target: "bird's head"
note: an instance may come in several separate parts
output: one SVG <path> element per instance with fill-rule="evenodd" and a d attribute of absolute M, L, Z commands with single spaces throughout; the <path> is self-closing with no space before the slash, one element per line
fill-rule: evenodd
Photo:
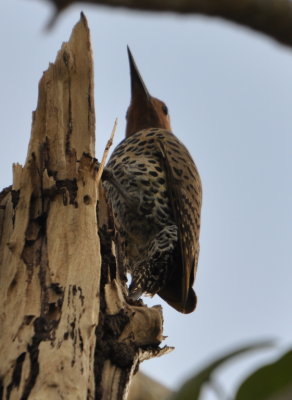
<path fill-rule="evenodd" d="M 168 113 L 168 109 L 164 102 L 150 95 L 145 85 L 139 72 L 129 47 L 128 48 L 128 52 L 130 68 L 131 84 L 131 102 L 126 115 L 127 122 L 126 129 L 126 138 L 143 129 L 154 128 L 161 128 L 171 130 L 170 123 L 170 119 Z"/>

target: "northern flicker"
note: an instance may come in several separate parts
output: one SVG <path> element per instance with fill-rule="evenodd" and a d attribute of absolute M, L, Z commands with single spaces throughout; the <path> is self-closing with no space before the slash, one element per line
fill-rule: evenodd
<path fill-rule="evenodd" d="M 196 295 L 192 288 L 198 263 L 201 200 L 202 192 L 199 174 L 190 154 L 186 148 L 171 131 L 168 109 L 164 103 L 150 95 L 141 77 L 129 48 L 128 48 L 131 82 L 131 102 L 127 112 L 126 138 L 116 147 L 107 165 L 107 169 L 111 175 L 111 179 L 103 182 L 112 207 L 116 229 L 123 234 L 125 241 L 124 260 L 126 269 L 132 274 L 132 280 L 129 290 L 129 297 L 136 300 L 143 294 L 153 295 L 157 294 L 171 306 L 182 313 L 190 313 L 196 308 Z"/>

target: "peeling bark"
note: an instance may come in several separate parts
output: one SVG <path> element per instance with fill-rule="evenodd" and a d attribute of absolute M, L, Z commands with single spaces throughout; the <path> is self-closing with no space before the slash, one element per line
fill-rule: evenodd
<path fill-rule="evenodd" d="M 40 81 L 38 105 L 33 115 L 32 132 L 25 166 L 14 164 L 13 185 L 3 190 L 0 196 L 0 399 L 42 400 L 71 399 L 125 399 L 130 379 L 141 361 L 171 351 L 166 347 L 161 349 L 159 345 L 162 340 L 162 314 L 159 307 L 150 308 L 128 304 L 126 300 L 127 289 L 122 268 L 116 261 L 115 254 L 118 243 L 101 186 L 96 185 L 98 166 L 95 156 L 95 126 L 92 55 L 87 22 L 83 14 L 68 42 L 63 44 L 54 64 L 50 65 Z"/>

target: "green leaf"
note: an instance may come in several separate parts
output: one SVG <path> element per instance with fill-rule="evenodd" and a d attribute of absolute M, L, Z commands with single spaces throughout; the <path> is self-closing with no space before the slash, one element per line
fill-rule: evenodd
<path fill-rule="evenodd" d="M 244 381 L 239 388 L 235 400 L 261 400 L 292 399 L 292 349 L 275 362 L 260 368 Z"/>
<path fill-rule="evenodd" d="M 178 392 L 173 396 L 172 395 L 171 400 L 195 400 L 199 399 L 199 398 L 203 385 L 210 381 L 212 375 L 215 370 L 225 362 L 239 355 L 250 351 L 257 350 L 273 346 L 275 342 L 269 341 L 265 341 L 249 345 L 228 353 L 212 362 L 195 375 L 192 378 L 185 382 Z M 250 398 L 245 398 L 245 400 L 248 399 Z"/>

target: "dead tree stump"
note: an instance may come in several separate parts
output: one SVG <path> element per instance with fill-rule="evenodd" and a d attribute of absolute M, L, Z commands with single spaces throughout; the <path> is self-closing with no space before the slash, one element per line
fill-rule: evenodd
<path fill-rule="evenodd" d="M 88 25 L 83 14 L 74 29 L 69 42 L 63 44 L 55 61 L 43 75 L 39 85 L 39 96 L 37 108 L 33 115 L 32 131 L 25 165 L 14 164 L 13 186 L 1 191 L 0 198 L 0 399 L 41 400 L 73 399 L 125 399 L 129 382 L 139 363 L 145 359 L 167 353 L 169 348 L 158 348 L 162 338 L 162 316 L 160 307 L 132 306 L 126 302 L 124 281 L 120 277 L 116 263 L 113 229 L 108 216 L 108 209 L 101 187 L 97 185 L 96 179 L 98 164 L 95 158 L 95 124 L 92 57 Z"/>

